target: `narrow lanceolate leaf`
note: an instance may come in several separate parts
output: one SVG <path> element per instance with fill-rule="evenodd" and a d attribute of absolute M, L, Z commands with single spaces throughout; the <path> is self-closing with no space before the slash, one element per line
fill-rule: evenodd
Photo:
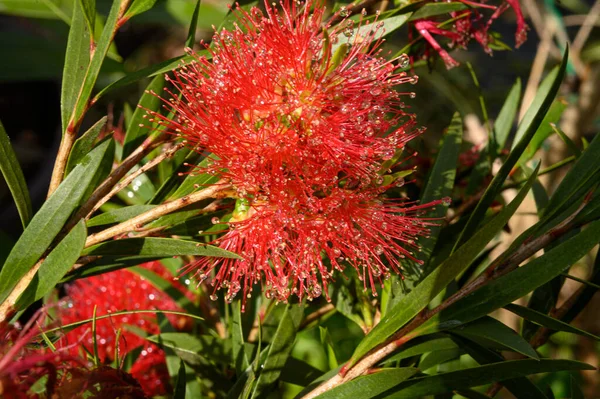
<path fill-rule="evenodd" d="M 460 2 L 446 2 L 442 3 L 427 3 L 412 14 L 411 20 L 415 20 L 428 18 L 434 16 L 447 14 L 451 12 L 464 10 L 468 8 L 467 5 Z"/>
<path fill-rule="evenodd" d="M 74 7 L 67 45 L 63 74 L 61 96 L 61 108 L 62 130 L 64 133 L 67 129 L 70 118 L 75 108 L 80 90 L 86 75 L 86 71 L 90 62 L 90 31 L 88 26 L 85 21 L 84 11 L 82 9 L 80 1 L 76 1 Z"/>
<path fill-rule="evenodd" d="M 232 303 L 231 339 L 232 347 L 232 359 L 238 376 L 242 374 L 245 369 L 250 365 L 244 348 L 244 337 L 242 325 L 241 310 L 241 300 L 237 300 Z"/>
<path fill-rule="evenodd" d="M 322 394 L 317 397 L 319 399 L 353 398 L 369 399 L 376 397 L 386 391 L 411 377 L 417 373 L 418 369 L 411 367 L 397 368 L 383 369 L 369 375 L 360 377 L 341 385 Z"/>
<path fill-rule="evenodd" d="M 529 143 L 541 124 L 557 93 L 562 81 L 566 68 L 568 56 L 565 51 L 561 65 L 552 71 L 541 84 L 537 94 L 518 128 L 515 140 L 517 143 L 513 148 L 508 157 L 486 190 L 469 218 L 467 223 L 456 242 L 455 249 L 472 236 L 482 221 L 488 208 L 492 203 L 496 197 L 502 190 L 503 184 L 527 147 Z"/>
<path fill-rule="evenodd" d="M 196 40 L 195 38 L 199 13 L 200 10 L 201 0 L 197 0 L 197 2 L 193 12 L 190 24 L 188 31 L 188 35 L 186 41 L 186 47 L 193 48 Z"/>
<path fill-rule="evenodd" d="M 138 15 L 151 9 L 155 4 L 158 0 L 134 0 L 130 6 L 128 10 L 124 16 L 124 18 L 128 20 L 134 16 Z"/>
<path fill-rule="evenodd" d="M 370 350 L 386 340 L 421 311 L 438 294 L 462 272 L 466 269 L 485 247 L 502 229 L 522 202 L 536 177 L 537 172 L 530 177 L 527 183 L 519 192 L 515 199 L 488 223 L 473 237 L 462 246 L 432 272 L 412 291 L 400 300 L 360 343 L 356 349 L 349 363 L 351 366 Z"/>
<path fill-rule="evenodd" d="M 88 64 L 80 61 L 78 67 L 83 66 L 84 74 L 82 77 L 80 72 L 71 70 L 71 73 L 76 72 L 83 80 L 77 80 L 72 86 L 70 92 L 70 100 L 71 106 L 63 110 L 63 118 L 67 116 L 68 123 L 78 123 L 89 106 L 89 100 L 99 74 L 102 65 L 117 29 L 117 24 L 121 7 L 125 4 L 125 0 L 115 1 L 113 3 L 106 21 L 105 26 L 99 39 L 92 57 Z M 71 77 L 66 70 L 62 80 L 70 80 Z M 83 43 L 79 43 L 78 51 L 88 51 L 88 55 L 90 50 L 82 50 Z M 89 33 L 87 45 L 89 49 Z M 75 24 L 75 13 L 73 22 Z M 69 47 L 67 51 L 69 55 Z"/>
<path fill-rule="evenodd" d="M 83 12 L 83 15 L 89 31 L 93 33 L 95 29 L 96 11 L 96 0 L 77 0 Z"/>
<path fill-rule="evenodd" d="M 496 155 L 497 157 L 505 146 L 514 121 L 517 113 L 521 91 L 521 80 L 517 78 L 517 80 L 511 89 L 497 118 L 494 123 L 494 142 L 496 146 L 494 150 L 495 157 Z"/>
<path fill-rule="evenodd" d="M 50 198 L 44 204 L 33 218 L 24 232 L 13 248 L 6 262 L 0 273 L 0 304 L 6 299 L 19 280 L 29 271 L 48 248 L 82 198 L 101 163 L 106 151 L 109 146 L 109 142 L 105 142 L 89 153 L 64 181 Z"/>
<path fill-rule="evenodd" d="M 105 125 L 107 121 L 107 117 L 105 116 L 96 123 L 79 138 L 75 142 L 71 150 L 65 170 L 65 176 L 67 176 L 70 171 L 94 148 L 94 144 Z"/>
<path fill-rule="evenodd" d="M 437 199 L 450 197 L 454 186 L 457 164 L 463 135 L 462 120 L 459 113 L 455 113 L 447 132 L 444 137 L 442 145 L 431 172 L 421 198 L 421 203 L 427 203 Z M 419 240 L 424 256 L 424 260 L 428 259 L 432 252 L 441 229 L 441 226 L 431 226 L 429 237 L 424 237 Z M 439 206 L 426 215 L 435 219 L 445 217 L 447 207 Z"/>
<path fill-rule="evenodd" d="M 161 100 L 156 96 L 161 93 L 165 83 L 164 75 L 159 75 L 154 78 L 147 87 L 145 92 L 140 99 L 138 106 L 135 110 L 127 129 L 124 140 L 123 147 L 122 158 L 126 158 L 131 152 L 141 144 L 147 134 L 151 131 L 148 126 L 140 126 L 150 124 L 145 117 L 148 110 L 157 111 L 160 105 Z"/>
<path fill-rule="evenodd" d="M 239 258 L 238 255 L 220 248 L 208 245 L 201 245 L 195 242 L 168 238 L 161 238 L 146 237 L 142 238 L 134 238 L 111 241 L 95 245 L 86 249 L 82 255 L 119 256 L 150 256 L 163 257 L 189 255 L 234 258 Z"/>
<path fill-rule="evenodd" d="M 600 159 L 600 135 L 596 135 L 593 140 L 567 174 L 555 191 L 552 196 L 544 214 L 544 218 L 549 218 L 558 214 L 569 206 L 574 200 L 573 196 L 577 193 L 585 195 L 587 190 L 599 181 L 597 174 L 600 170 L 600 162 L 597 161 Z"/>
<path fill-rule="evenodd" d="M 588 337 L 596 340 L 600 340 L 600 337 L 583 330 L 557 319 L 527 307 L 514 304 L 508 304 L 504 308 L 540 326 L 546 327 L 552 330 L 568 332 Z"/>
<path fill-rule="evenodd" d="M 179 370 L 177 376 L 173 397 L 175 399 L 186 399 L 186 368 L 184 362 L 180 358 Z"/>
<path fill-rule="evenodd" d="M 180 357 L 192 364 L 201 362 L 204 358 L 223 364 L 228 364 L 230 355 L 228 347 L 222 345 L 227 343 L 222 342 L 217 338 L 206 335 L 196 335 L 185 333 L 171 332 L 173 333 L 161 333 L 160 336 L 152 336 L 145 338 L 151 342 L 159 343 L 161 346 L 175 350 Z"/>
<path fill-rule="evenodd" d="M 252 398 L 264 397 L 271 385 L 277 381 L 285 364 L 289 357 L 294 343 L 299 325 L 303 317 L 304 307 L 300 304 L 287 304 L 278 327 L 267 351 L 266 359 L 261 365 L 259 371 L 260 373 L 257 380 L 252 394 Z"/>
<path fill-rule="evenodd" d="M 385 360 L 384 364 L 392 363 L 407 358 L 429 352 L 433 352 L 443 350 L 457 349 L 458 347 L 451 338 L 443 336 L 437 336 L 433 334 L 411 340 L 406 346 L 406 348 L 401 350 L 401 352 Z M 432 339 L 428 337 L 436 337 Z"/>
<path fill-rule="evenodd" d="M 507 361 L 500 353 L 494 350 L 483 347 L 475 342 L 457 335 L 453 335 L 452 340 L 478 363 L 482 365 L 502 362 Z M 525 376 L 504 380 L 503 384 L 516 398 L 539 399 L 548 399 L 540 389 Z"/>
<path fill-rule="evenodd" d="M 153 208 L 155 205 L 133 205 L 109 211 L 101 214 L 91 219 L 87 222 L 87 226 L 90 227 L 104 225 L 108 224 L 119 223 L 130 219 Z"/>
<path fill-rule="evenodd" d="M 34 278 L 17 302 L 17 310 L 24 309 L 34 302 L 40 299 L 50 292 L 60 281 L 63 277 L 71 268 L 77 260 L 84 246 L 87 236 L 87 232 L 85 225 L 82 219 L 70 232 L 50 253 L 41 265 Z"/>
<path fill-rule="evenodd" d="M 490 317 L 486 316 L 482 318 L 449 331 L 469 339 L 485 347 L 489 347 L 494 349 L 509 350 L 517 352 L 534 359 L 540 359 L 536 352 L 527 341 L 513 330 L 502 323 Z"/>
<path fill-rule="evenodd" d="M 12 195 L 16 205 L 23 227 L 26 228 L 32 216 L 32 209 L 31 202 L 25 179 L 22 171 L 10 142 L 10 140 L 1 122 L 0 123 L 0 170 Z"/>
<path fill-rule="evenodd" d="M 440 322 L 465 323 L 483 316 L 520 298 L 547 282 L 568 268 L 584 256 L 598 243 L 600 235 L 600 221 L 596 221 L 575 236 L 565 241 L 540 257 L 515 270 L 488 283 L 449 307 L 440 318 Z"/>
<path fill-rule="evenodd" d="M 553 360 L 545 359 L 539 360 L 527 359 L 525 360 L 516 360 L 490 364 L 432 376 L 414 378 L 403 382 L 377 397 L 383 399 L 406 399 L 421 398 L 430 395 L 438 395 L 451 392 L 455 390 L 469 388 L 523 376 L 540 373 L 571 370 L 593 370 L 593 367 L 585 363 L 567 360 Z"/>

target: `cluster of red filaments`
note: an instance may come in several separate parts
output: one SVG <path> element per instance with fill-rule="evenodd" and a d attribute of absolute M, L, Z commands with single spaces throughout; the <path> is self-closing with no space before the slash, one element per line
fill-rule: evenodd
<path fill-rule="evenodd" d="M 283 301 L 293 294 L 311 299 L 326 293 L 334 271 L 351 265 L 372 289 L 392 271 L 400 272 L 400 258 L 413 258 L 417 237 L 427 234 L 428 222 L 416 217 L 416 212 L 426 206 L 383 198 L 384 191 L 404 183 L 385 174 L 394 167 L 407 142 L 423 131 L 415 127 L 414 116 L 406 112 L 402 97 L 414 97 L 413 93 L 396 91 L 395 86 L 417 83 L 417 77 L 396 70 L 408 64 L 407 56 L 389 62 L 380 56 L 382 25 L 361 17 L 358 24 L 347 18 L 337 27 L 323 26 L 324 8 L 320 2 L 308 1 L 303 5 L 285 0 L 279 8 L 265 3 L 266 14 L 255 8 L 248 12 L 239 9 L 234 30 L 223 30 L 215 34 L 211 48 L 207 47 L 211 60 L 192 52 L 194 60 L 178 69 L 170 81 L 177 89 L 165 101 L 165 108 L 176 113 L 174 121 L 150 111 L 151 120 L 184 139 L 190 146 L 213 153 L 216 159 L 203 171 L 220 175 L 234 190 L 238 205 L 229 223 L 230 230 L 217 241 L 221 247 L 241 254 L 242 260 L 206 258 L 186 267 L 202 280 L 212 276 L 213 289 L 226 289 L 226 300 L 231 300 L 241 291 L 244 299 L 250 296 L 253 284 L 262 283 L 267 296 Z"/>
<path fill-rule="evenodd" d="M 166 364 L 164 351 L 137 334 L 130 327 L 136 328 L 148 334 L 159 334 L 160 330 L 155 313 L 133 313 L 122 315 L 117 315 L 96 320 L 96 333 L 93 337 L 89 324 L 70 330 L 59 343 L 59 347 L 68 347 L 71 354 L 75 356 L 94 352 L 94 340 L 97 346 L 99 362 L 106 363 L 114 361 L 117 354 L 122 357 L 137 348 L 141 348 L 140 354 L 134 362 L 130 373 L 139 382 L 147 396 L 164 395 L 169 394 L 170 380 Z M 95 310 L 97 318 L 121 311 L 149 310 L 182 311 L 173 299 L 139 275 L 124 269 L 78 280 L 66 287 L 67 296 L 61 300 L 58 312 L 58 320 L 64 325 L 92 318 Z M 173 280 L 172 274 L 158 262 L 150 262 L 140 266 L 167 280 Z M 173 327 L 180 330 L 189 327 L 191 320 L 182 316 L 167 314 L 167 318 Z M 181 283 L 172 282 L 185 295 L 192 295 Z"/>

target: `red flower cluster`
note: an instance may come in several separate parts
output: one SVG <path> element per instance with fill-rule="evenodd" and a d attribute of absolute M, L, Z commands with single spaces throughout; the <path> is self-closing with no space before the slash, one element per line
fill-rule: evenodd
<path fill-rule="evenodd" d="M 515 11 L 517 26 L 515 37 L 515 45 L 517 49 L 526 39 L 528 29 L 518 0 L 505 0 L 498 6 L 486 4 L 485 0 L 478 2 L 466 0 L 458 0 L 469 8 L 465 10 L 450 12 L 449 16 L 454 22 L 446 26 L 444 22 L 447 16 L 439 16 L 422 19 L 413 22 L 414 29 L 426 40 L 427 44 L 420 54 L 425 58 L 430 58 L 432 48 L 442 59 L 448 69 L 459 65 L 438 42 L 433 35 L 445 37 L 450 40 L 449 48 L 460 47 L 465 48 L 471 39 L 475 39 L 484 48 L 486 52 L 491 53 L 490 43 L 494 43 L 494 39 L 488 31 L 495 20 L 510 7 Z M 491 12 L 489 16 L 485 15 L 485 10 Z"/>
<path fill-rule="evenodd" d="M 380 57 L 381 24 L 370 24 L 364 19 L 357 25 L 347 18 L 337 27 L 323 26 L 324 6 L 319 1 L 307 1 L 304 5 L 286 0 L 278 8 L 265 2 L 266 16 L 258 9 L 236 11 L 238 21 L 233 31 L 223 30 L 215 34 L 210 52 L 212 60 L 194 54 L 194 61 L 178 69 L 170 81 L 180 91 L 164 102 L 167 109 L 177 111 L 174 121 L 151 111 L 151 120 L 185 139 L 189 145 L 214 153 L 215 161 L 204 171 L 220 175 L 235 189 L 238 202 L 229 224 L 230 230 L 218 241 L 223 248 L 239 253 L 243 260 L 205 258 L 187 267 L 203 281 L 220 265 L 211 282 L 216 289 L 227 289 L 226 299 L 230 300 L 242 290 L 244 298 L 250 297 L 253 283 L 264 282 L 266 295 L 284 301 L 292 294 L 311 299 L 327 293 L 327 286 L 335 270 L 341 270 L 349 263 L 375 292 L 375 282 L 401 269 L 400 258 L 413 258 L 417 237 L 426 234 L 428 222 L 416 217 L 416 211 L 427 206 L 383 198 L 384 191 L 403 184 L 403 179 L 385 174 L 395 166 L 406 143 L 423 131 L 415 128 L 414 116 L 405 112 L 401 96 L 415 97 L 413 93 L 396 91 L 395 86 L 417 82 L 417 77 L 398 71 L 396 61 L 405 67 L 409 57 L 388 61 Z"/>
<path fill-rule="evenodd" d="M 66 287 L 67 295 L 60 303 L 58 318 L 62 325 L 92 318 L 95 305 L 96 317 L 124 310 L 182 310 L 168 295 L 153 286 L 140 276 L 124 269 L 75 281 Z M 132 367 L 131 374 L 142 386 L 148 396 L 168 394 L 170 385 L 164 351 L 127 329 L 128 325 L 136 327 L 150 334 L 160 333 L 155 314 L 135 313 L 96 320 L 96 339 L 99 357 L 102 362 L 113 361 L 115 356 L 117 330 L 121 329 L 119 352 L 124 355 L 141 346 L 142 352 Z M 88 324 L 69 331 L 60 344 L 69 347 L 73 355 L 81 355 L 81 345 L 93 354 L 93 338 Z M 172 280 L 172 276 L 158 261 L 141 265 L 164 278 Z M 179 329 L 185 329 L 191 321 L 186 317 L 166 314 L 171 324 Z M 183 286 L 179 285 L 179 289 L 185 292 Z"/>

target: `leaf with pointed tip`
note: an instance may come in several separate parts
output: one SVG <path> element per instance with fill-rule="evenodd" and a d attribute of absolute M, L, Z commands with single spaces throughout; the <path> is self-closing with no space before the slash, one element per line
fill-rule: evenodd
<path fill-rule="evenodd" d="M 495 349 L 510 350 L 534 359 L 540 359 L 536 352 L 526 340 L 509 327 L 497 320 L 487 316 L 462 326 L 450 330 L 450 332 L 457 334 L 478 343 L 483 346 Z"/>
<path fill-rule="evenodd" d="M 404 345 L 400 352 L 384 361 L 383 364 L 393 363 L 403 359 L 433 351 L 454 349 L 458 348 L 452 339 L 447 337 L 433 334 L 411 340 L 408 344 Z"/>
<path fill-rule="evenodd" d="M 173 395 L 173 399 L 186 399 L 186 368 L 184 363 L 182 359 L 180 359 L 179 370 L 177 376 L 177 378 Z"/>
<path fill-rule="evenodd" d="M 123 18 L 128 20 L 135 16 L 152 9 L 158 0 L 134 0 L 132 4 L 129 7 Z"/>
<path fill-rule="evenodd" d="M 0 304 L 6 299 L 19 280 L 29 271 L 48 248 L 84 195 L 102 162 L 110 142 L 105 142 L 97 147 L 84 158 L 80 164 L 76 167 L 42 206 L 33 218 L 11 251 L 5 265 L 0 272 Z"/>
<path fill-rule="evenodd" d="M 128 156 L 142 143 L 149 132 L 151 132 L 147 126 L 142 126 L 144 122 L 149 123 L 145 117 L 147 114 L 147 110 L 154 111 L 158 111 L 161 101 L 157 96 L 161 94 L 165 83 L 164 75 L 158 75 L 149 84 L 141 97 L 137 107 L 134 112 L 126 132 L 123 144 L 122 159 L 124 159 Z"/>
<path fill-rule="evenodd" d="M 600 235 L 600 221 L 592 223 L 583 230 L 546 253 L 513 271 L 494 280 L 456 302 L 445 310 L 440 318 L 439 323 L 445 323 L 449 322 L 464 323 L 477 319 L 526 295 L 531 291 L 549 281 L 586 255 L 598 242 Z M 432 329 L 424 328 L 425 332 Z"/>
<path fill-rule="evenodd" d="M 514 304 L 507 304 L 504 308 L 519 316 L 532 322 L 540 326 L 546 327 L 552 330 L 568 332 L 588 337 L 596 340 L 600 340 L 600 337 L 588 332 L 545 314 L 526 307 Z"/>
<path fill-rule="evenodd" d="M 549 73 L 542 83 L 532 103 L 518 128 L 515 139 L 515 144 L 503 165 L 495 176 L 471 214 L 465 227 L 459 236 L 454 248 L 457 248 L 473 235 L 482 221 L 489 207 L 503 188 L 504 183 L 538 129 L 553 102 L 564 77 L 568 58 L 567 50 L 563 56 L 562 64 Z"/>
<path fill-rule="evenodd" d="M 200 10 L 201 0 L 197 0 L 197 2 L 193 12 L 190 24 L 188 31 L 188 35 L 186 41 L 186 46 L 190 48 L 193 48 L 195 43 L 195 39 L 198 19 L 199 12 Z"/>
<path fill-rule="evenodd" d="M 406 399 L 421 398 L 430 395 L 439 395 L 457 390 L 479 386 L 495 382 L 533 374 L 570 370 L 593 370 L 593 367 L 585 363 L 568 360 L 556 360 L 544 359 L 538 360 L 526 359 L 524 360 L 514 360 L 468 368 L 461 370 L 429 376 L 412 378 L 399 384 L 377 397 L 383 399 Z"/>
<path fill-rule="evenodd" d="M 96 0 L 76 0 L 78 1 L 83 12 L 83 15 L 88 28 L 89 32 L 94 32 L 95 28 L 96 12 Z"/>
<path fill-rule="evenodd" d="M 259 374 L 251 396 L 253 398 L 265 397 L 268 390 L 278 379 L 287 360 L 290 355 L 296 336 L 296 334 L 304 313 L 304 306 L 301 304 L 287 304 L 276 331 L 267 350 L 266 359 L 262 362 Z"/>
<path fill-rule="evenodd" d="M 28 188 L 23 173 L 13 149 L 10 143 L 10 140 L 1 122 L 0 123 L 0 170 L 15 202 L 24 230 L 32 217 L 32 208 Z"/>
<path fill-rule="evenodd" d="M 459 11 L 467 9 L 468 7 L 467 5 L 460 2 L 445 2 L 441 3 L 427 3 L 414 12 L 410 19 L 412 20 L 425 19 L 434 16 L 447 14 L 451 12 Z"/>
<path fill-rule="evenodd" d="M 75 142 L 70 152 L 65 170 L 65 175 L 66 177 L 69 173 L 80 161 L 86 155 L 94 148 L 94 144 L 99 135 L 106 124 L 108 118 L 105 116 L 98 121 L 79 138 Z"/>
<path fill-rule="evenodd" d="M 517 113 L 521 92 L 521 80 L 517 78 L 517 80 L 509 92 L 497 118 L 494 123 L 494 140 L 496 148 L 494 153 L 497 157 L 505 146 L 514 121 Z"/>

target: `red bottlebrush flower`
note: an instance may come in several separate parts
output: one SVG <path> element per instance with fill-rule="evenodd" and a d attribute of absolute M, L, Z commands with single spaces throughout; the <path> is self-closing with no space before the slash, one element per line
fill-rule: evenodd
<path fill-rule="evenodd" d="M 356 269 L 366 289 L 370 287 L 374 296 L 377 283 L 390 276 L 390 271 L 400 273 L 402 259 L 408 258 L 419 263 L 414 252 L 419 250 L 416 242 L 419 237 L 428 234 L 427 226 L 434 224 L 418 217 L 420 211 L 447 200 L 422 205 L 391 199 L 382 199 L 380 194 L 389 187 L 352 190 L 335 187 L 322 197 L 310 197 L 303 204 L 285 197 L 273 199 L 268 203 L 255 203 L 247 210 L 235 213 L 229 223 L 230 231 L 218 240 L 221 247 L 241 255 L 244 260 L 204 258 L 187 266 L 186 270 L 195 271 L 200 280 L 206 279 L 212 270 L 220 266 L 213 280 L 214 290 L 223 288 L 227 290 L 226 300 L 230 301 L 242 290 L 243 299 L 250 296 L 253 283 L 264 282 L 266 297 L 284 301 L 291 295 L 313 299 L 324 293 L 329 301 L 327 286 L 332 279 L 335 270 L 342 271 L 346 264 Z M 216 292 L 212 293 L 211 299 L 216 299 Z"/>
<path fill-rule="evenodd" d="M 86 365 L 81 359 L 72 356 L 65 350 L 60 350 L 53 352 L 38 345 L 31 346 L 34 336 L 39 332 L 33 326 L 42 318 L 36 314 L 22 330 L 8 324 L 0 325 L 0 397 L 7 399 L 35 398 L 39 397 L 29 390 L 41 378 L 46 377 L 45 390 L 46 397 L 51 397 L 57 389 L 66 372 L 74 372 L 78 369 L 86 370 Z"/>
<path fill-rule="evenodd" d="M 426 58 L 431 55 L 429 48 L 433 49 L 442 59 L 448 69 L 459 65 L 432 35 L 442 36 L 450 40 L 449 47 L 466 47 L 472 37 L 483 47 L 486 52 L 491 53 L 490 42 L 494 41 L 489 32 L 491 25 L 500 15 L 510 7 L 514 10 L 517 21 L 517 28 L 515 36 L 515 44 L 517 48 L 523 44 L 526 39 L 528 29 L 518 0 L 507 0 L 498 6 L 488 5 L 485 1 L 475 2 L 464 0 L 459 0 L 473 9 L 448 13 L 456 21 L 449 27 L 442 26 L 443 18 L 435 17 L 415 21 L 413 25 L 418 34 L 428 43 L 421 55 Z M 487 19 L 483 11 L 485 9 L 494 11 Z"/>
<path fill-rule="evenodd" d="M 123 310 L 182 310 L 168 295 L 157 289 L 140 276 L 125 269 L 112 272 L 75 281 L 66 288 L 67 296 L 60 302 L 59 320 L 63 325 L 92 318 L 95 305 L 97 307 L 96 316 L 104 315 Z M 148 396 L 167 394 L 170 385 L 168 372 L 166 373 L 164 352 L 157 346 L 149 343 L 143 338 L 124 328 L 125 325 L 131 325 L 141 329 L 150 334 L 156 334 L 160 331 L 154 314 L 130 314 L 117 316 L 96 321 L 96 339 L 100 360 L 104 362 L 114 360 L 116 341 L 116 331 L 121 328 L 121 338 L 119 344 L 120 353 L 125 354 L 138 347 L 143 346 L 141 354 L 134 364 L 131 373 L 138 379 Z M 90 332 L 90 325 L 85 325 L 74 329 L 66 334 L 62 341 L 62 345 L 71 345 L 71 351 L 75 354 L 81 351 L 77 344 L 84 336 L 82 344 L 88 351 L 93 352 L 93 338 Z M 171 275 L 159 262 L 150 262 L 141 266 L 149 269 L 165 278 Z M 167 317 L 174 326 L 180 329 L 187 327 L 189 319 L 179 316 L 167 314 Z"/>
<path fill-rule="evenodd" d="M 150 121 L 159 123 L 167 130 L 184 138 L 191 146 L 214 153 L 216 159 L 205 171 L 222 176 L 237 193 L 238 207 L 229 223 L 230 230 L 218 241 L 222 248 L 236 252 L 245 259 L 238 260 L 206 258 L 186 267 L 203 281 L 219 266 L 213 279 L 214 289 L 227 289 L 226 299 L 230 300 L 241 291 L 246 299 L 254 283 L 264 282 L 266 296 L 286 300 L 292 294 L 314 298 L 325 292 L 334 270 L 342 270 L 347 263 L 357 269 L 374 292 L 375 283 L 391 271 L 400 272 L 400 258 L 412 256 L 417 237 L 426 233 L 428 222 L 417 219 L 415 212 L 425 206 L 379 199 L 390 183 L 384 185 L 380 171 L 394 166 L 392 159 L 420 130 L 415 128 L 414 116 L 404 111 L 403 95 L 414 97 L 413 93 L 396 91 L 394 87 L 406 83 L 417 83 L 418 78 L 396 70 L 397 63 L 380 58 L 380 23 L 371 30 L 365 28 L 368 23 L 361 19 L 358 30 L 348 18 L 336 27 L 322 26 L 324 10 L 320 1 L 308 1 L 302 6 L 287 0 L 281 3 L 281 12 L 265 1 L 266 15 L 257 9 L 236 11 L 238 23 L 233 31 L 223 30 L 215 35 L 210 53 L 213 61 L 193 53 L 194 60 L 176 71 L 170 81 L 180 91 L 165 102 L 165 107 L 176 114 L 174 121 L 152 111 Z M 396 60 L 403 66 L 408 65 L 408 57 L 403 56 Z"/>

